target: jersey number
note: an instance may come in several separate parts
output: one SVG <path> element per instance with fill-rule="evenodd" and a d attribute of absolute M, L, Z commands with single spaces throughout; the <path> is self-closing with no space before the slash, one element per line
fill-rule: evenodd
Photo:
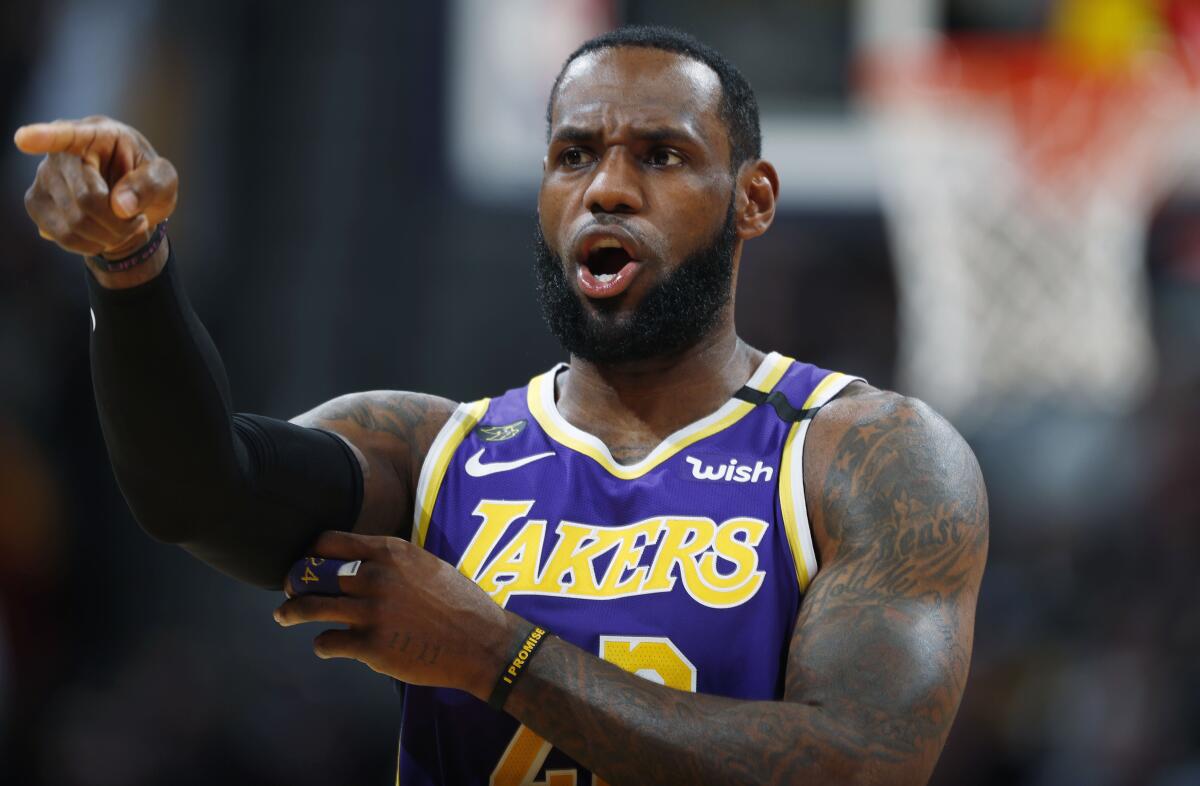
<path fill-rule="evenodd" d="M 694 692 L 696 688 L 696 668 L 668 638 L 652 637 L 600 636 L 600 654 L 601 658 L 637 675 L 669 687 Z M 523 725 L 518 729 L 491 775 L 490 786 L 577 786 L 577 770 L 547 770 L 545 781 L 534 781 L 551 749 L 552 745 Z M 607 786 L 599 777 L 593 775 L 593 786 Z"/>

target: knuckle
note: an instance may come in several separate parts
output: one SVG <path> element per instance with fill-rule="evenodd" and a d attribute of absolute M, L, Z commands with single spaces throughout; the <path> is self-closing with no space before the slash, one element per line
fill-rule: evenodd
<path fill-rule="evenodd" d="M 136 172 L 135 176 L 130 178 L 130 183 L 141 196 L 149 192 L 154 193 L 158 192 L 161 188 L 161 184 L 159 175 L 155 167 L 151 164 Z"/>
<path fill-rule="evenodd" d="M 89 188 L 77 196 L 78 202 L 84 212 L 94 214 L 107 212 L 108 206 L 108 195 L 95 188 Z"/>
<path fill-rule="evenodd" d="M 406 556 L 408 543 L 399 538 L 389 537 L 383 539 L 383 544 L 382 546 L 384 554 L 394 562 L 398 562 Z"/>
<path fill-rule="evenodd" d="M 81 226 L 85 221 L 86 217 L 83 208 L 78 199 L 72 199 L 64 209 L 66 219 L 69 225 L 73 227 Z"/>
<path fill-rule="evenodd" d="M 58 213 L 52 210 L 46 210 L 43 208 L 35 218 L 38 225 L 42 232 L 50 238 L 57 239 L 68 233 L 61 217 Z"/>
<path fill-rule="evenodd" d="M 157 182 L 165 187 L 173 186 L 176 182 L 178 178 L 177 171 L 171 162 L 166 158 L 158 157 L 155 161 L 151 168 Z"/>

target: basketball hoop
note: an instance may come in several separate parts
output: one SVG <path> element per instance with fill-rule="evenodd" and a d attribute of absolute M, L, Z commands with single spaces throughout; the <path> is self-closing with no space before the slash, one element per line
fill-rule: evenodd
<path fill-rule="evenodd" d="M 864 97 L 881 160 L 880 180 L 896 258 L 901 320 L 899 388 L 923 397 L 960 425 L 970 427 L 1045 401 L 1063 407 L 1118 412 L 1135 405 L 1152 380 L 1155 366 L 1142 261 L 1150 209 L 1171 182 L 1162 153 L 1192 102 L 1192 92 L 1176 58 L 1148 50 L 1119 68 L 1089 68 L 1047 42 L 1017 42 L 980 38 L 935 45 L 931 51 L 877 55 L 863 65 Z"/>

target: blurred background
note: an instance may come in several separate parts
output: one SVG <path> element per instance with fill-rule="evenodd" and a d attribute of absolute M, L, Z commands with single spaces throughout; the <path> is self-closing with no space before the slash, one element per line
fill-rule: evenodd
<path fill-rule="evenodd" d="M 538 317 L 529 263 L 547 91 L 563 58 L 584 39 L 624 21 L 672 24 L 695 34 L 739 64 L 760 95 L 767 155 L 782 173 L 782 210 L 771 233 L 747 246 L 738 295 L 741 333 L 749 342 L 930 400 L 961 428 L 981 458 L 992 504 L 991 555 L 981 594 L 971 679 L 934 784 L 1200 784 L 1200 205 L 1193 3 L 1170 0 L 541 0 L 347 3 L 129 0 L 48 0 L 0 5 L 0 114 L 7 129 L 36 120 L 104 113 L 136 125 L 181 172 L 181 196 L 171 236 L 195 305 L 223 353 L 238 409 L 286 418 L 345 391 L 414 388 L 466 401 L 517 386 L 563 357 Z M 280 630 L 269 617 L 279 598 L 240 586 L 139 532 L 113 481 L 95 417 L 87 358 L 88 313 L 80 261 L 39 239 L 21 204 L 37 163 L 8 146 L 0 158 L 0 495 L 0 783 L 77 786 L 214 783 L 307 784 L 391 783 L 400 703 L 387 680 L 356 664 L 316 660 L 309 630 Z"/>

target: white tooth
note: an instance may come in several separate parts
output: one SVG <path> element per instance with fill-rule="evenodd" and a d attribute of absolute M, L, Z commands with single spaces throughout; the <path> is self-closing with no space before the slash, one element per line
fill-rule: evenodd
<path fill-rule="evenodd" d="M 592 250 L 607 248 L 621 248 L 621 244 L 615 238 L 607 237 L 599 240 L 592 246 Z"/>
<path fill-rule="evenodd" d="M 608 274 L 596 274 L 594 277 L 596 280 L 602 283 L 606 283 L 610 282 L 616 278 L 618 274 L 612 273 Z"/>

